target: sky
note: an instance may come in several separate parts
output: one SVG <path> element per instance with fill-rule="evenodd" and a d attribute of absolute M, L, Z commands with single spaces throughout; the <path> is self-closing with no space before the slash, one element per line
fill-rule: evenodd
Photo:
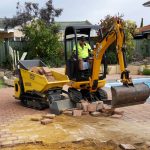
<path fill-rule="evenodd" d="M 141 20 L 142 16 L 144 19 L 144 25 L 146 25 L 150 24 L 150 7 L 144 7 L 142 4 L 149 0 L 53 0 L 53 4 L 55 8 L 62 8 L 63 10 L 62 14 L 58 19 L 57 17 L 56 21 L 83 21 L 87 20 L 91 22 L 93 24 L 98 24 L 102 18 L 103 19 L 108 14 L 113 16 L 118 14 L 123 14 L 125 20 L 132 20 L 136 22 L 139 27 Z M 1 0 L 0 9 L 0 18 L 7 17 L 11 17 L 15 15 L 16 13 L 16 4 L 18 1 L 22 3 L 26 1 L 26 2 L 29 1 L 36 2 L 40 4 L 40 6 L 44 6 L 44 5 L 47 0 Z"/>

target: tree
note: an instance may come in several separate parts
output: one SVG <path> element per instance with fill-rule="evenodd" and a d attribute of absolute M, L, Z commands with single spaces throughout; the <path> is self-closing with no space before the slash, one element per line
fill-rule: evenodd
<path fill-rule="evenodd" d="M 27 39 L 28 43 L 26 48 L 30 49 L 29 52 L 29 58 L 31 59 L 35 57 L 44 60 L 44 62 L 51 66 L 58 66 L 62 65 L 63 52 L 61 43 L 58 40 L 59 37 L 57 33 L 56 35 L 56 31 L 58 27 L 57 25 L 53 24 L 51 26 L 47 26 L 43 21 L 39 20 L 37 21 L 32 21 L 31 25 L 30 26 L 26 26 L 24 29 L 25 38 Z"/>
<path fill-rule="evenodd" d="M 135 30 L 137 26 L 136 26 L 135 22 L 134 22 L 130 20 L 123 20 L 123 15 L 121 15 L 117 17 L 122 23 L 124 27 L 125 36 L 126 52 L 127 60 L 130 61 L 131 61 L 133 52 L 135 46 L 134 45 L 133 38 Z M 107 32 L 111 29 L 113 25 L 115 20 L 116 20 L 116 17 L 114 17 L 109 15 L 108 14 L 105 18 L 100 20 L 100 25 L 102 29 L 103 35 L 107 34 Z M 117 63 L 117 58 L 114 59 L 115 54 L 112 54 L 116 49 L 115 43 L 114 42 L 111 46 L 111 47 L 108 48 L 107 53 L 109 60 L 110 58 L 109 62 L 116 63 Z"/>
<path fill-rule="evenodd" d="M 14 17 L 10 19 L 6 18 L 5 21 L 6 26 L 12 26 L 10 27 L 18 26 L 18 25 L 22 27 L 21 29 L 26 38 L 23 38 L 27 41 L 27 45 L 26 45 L 25 49 L 28 49 L 28 58 L 31 59 L 37 57 L 43 60 L 50 65 L 54 65 L 57 66 L 61 64 L 62 62 L 62 47 L 59 41 L 59 36 L 58 34 L 59 30 L 59 26 L 55 24 L 55 17 L 59 17 L 61 15 L 62 9 L 55 9 L 53 5 L 52 4 L 52 0 L 48 0 L 45 5 L 45 7 L 39 8 L 39 3 L 25 2 L 23 7 L 18 1 L 17 6 L 17 8 L 16 6 L 17 11 L 15 16 Z"/>
<path fill-rule="evenodd" d="M 44 22 L 48 25 L 50 25 L 55 22 L 54 21 L 55 17 L 59 17 L 61 14 L 63 10 L 61 9 L 55 9 L 53 5 L 52 4 L 52 0 L 48 0 L 43 8 L 39 8 L 39 4 L 38 3 L 26 2 L 25 2 L 23 7 L 18 1 L 17 3 L 16 10 L 17 8 L 16 15 L 12 17 L 14 18 L 6 18 L 5 21 L 6 26 L 10 26 L 13 27 L 19 25 L 23 26 L 23 27 L 31 21 L 34 20 L 40 20 Z"/>
<path fill-rule="evenodd" d="M 135 22 L 130 20 L 126 20 L 125 22 L 124 20 L 124 26 L 125 34 L 126 40 L 125 38 L 126 50 L 126 55 L 127 59 L 129 62 L 133 60 L 132 59 L 134 54 L 135 47 L 135 44 L 133 40 L 134 38 L 133 39 L 134 36 L 136 27 L 137 27 Z"/>

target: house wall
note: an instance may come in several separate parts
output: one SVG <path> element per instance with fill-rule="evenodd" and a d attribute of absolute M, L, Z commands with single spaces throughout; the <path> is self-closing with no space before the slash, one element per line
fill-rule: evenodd
<path fill-rule="evenodd" d="M 1 32 L 0 35 L 0 39 L 9 38 L 10 38 L 14 37 L 14 33 L 13 32 L 7 33 Z"/>

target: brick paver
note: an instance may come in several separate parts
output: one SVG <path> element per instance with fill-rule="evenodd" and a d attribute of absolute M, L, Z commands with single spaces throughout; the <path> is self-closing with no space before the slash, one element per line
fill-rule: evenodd
<path fill-rule="evenodd" d="M 29 108 L 24 107 L 21 105 L 19 100 L 17 100 L 13 97 L 14 91 L 14 89 L 12 88 L 2 88 L 4 89 L 0 89 L 0 125 L 3 125 L 5 123 L 9 123 L 9 121 L 15 121 L 13 120 L 18 119 L 24 116 L 25 115 L 38 114 L 38 113 L 42 114 L 43 112 L 43 114 L 49 110 L 40 111 Z"/>

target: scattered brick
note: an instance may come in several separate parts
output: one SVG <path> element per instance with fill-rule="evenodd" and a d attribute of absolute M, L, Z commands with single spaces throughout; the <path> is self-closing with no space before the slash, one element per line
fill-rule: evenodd
<path fill-rule="evenodd" d="M 83 111 L 84 110 L 78 110 L 74 109 L 73 112 L 73 116 L 81 116 Z"/>
<path fill-rule="evenodd" d="M 91 115 L 95 117 L 97 117 L 101 115 L 101 112 L 92 112 Z"/>
<path fill-rule="evenodd" d="M 45 125 L 53 122 L 53 120 L 51 119 L 43 119 L 42 121 L 41 119 L 41 124 Z"/>
<path fill-rule="evenodd" d="M 95 112 L 97 107 L 97 104 L 95 103 L 91 103 L 90 105 L 89 103 L 87 107 L 89 112 Z"/>
<path fill-rule="evenodd" d="M 39 117 L 33 117 L 32 116 L 31 121 L 39 121 L 43 118 Z"/>
<path fill-rule="evenodd" d="M 82 103 L 76 103 L 76 108 L 81 109 L 82 109 Z"/>
<path fill-rule="evenodd" d="M 95 102 L 97 103 L 97 107 L 96 110 L 98 111 L 102 111 L 103 108 L 104 110 L 104 106 L 103 101 L 97 101 L 99 102 Z"/>
<path fill-rule="evenodd" d="M 73 113 L 72 110 L 66 110 L 62 112 L 64 113 L 63 114 L 67 115 L 72 116 Z"/>
<path fill-rule="evenodd" d="M 116 114 L 115 114 L 110 117 L 115 118 L 117 118 L 118 119 L 122 117 L 122 115 Z"/>
<path fill-rule="evenodd" d="M 44 117 L 42 118 L 46 118 L 53 119 L 57 116 L 54 114 L 47 114 L 42 116 Z"/>
<path fill-rule="evenodd" d="M 82 105 L 83 112 L 84 110 L 85 112 L 88 111 L 88 107 L 89 103 L 85 101 L 84 101 L 81 103 Z"/>
<path fill-rule="evenodd" d="M 105 110 L 109 110 L 112 109 L 110 105 L 105 104 L 103 105 Z"/>
<path fill-rule="evenodd" d="M 87 112 L 83 111 L 82 114 L 83 115 L 89 115 L 89 114 L 88 110 Z"/>
<path fill-rule="evenodd" d="M 115 110 L 114 108 L 111 108 L 111 106 L 105 104 L 103 110 L 102 108 L 102 112 L 109 115 L 113 115 Z"/>
<path fill-rule="evenodd" d="M 120 147 L 124 150 L 136 150 L 136 149 L 133 145 L 129 144 L 120 144 Z"/>

